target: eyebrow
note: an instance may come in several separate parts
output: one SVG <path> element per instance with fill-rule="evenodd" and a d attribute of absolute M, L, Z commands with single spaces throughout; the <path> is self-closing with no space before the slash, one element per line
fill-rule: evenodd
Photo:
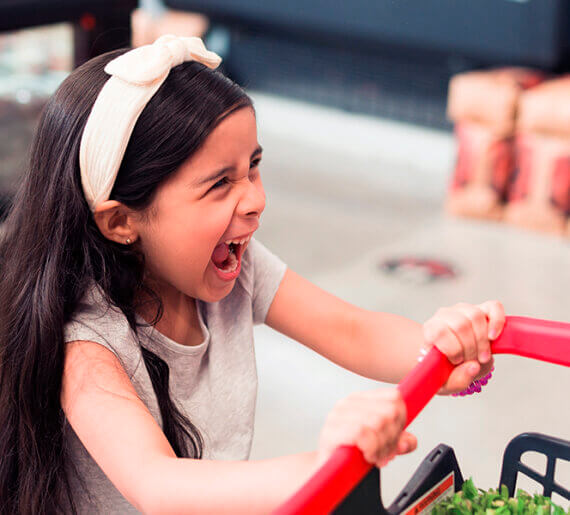
<path fill-rule="evenodd" d="M 230 166 L 222 169 L 209 176 L 199 179 L 195 184 L 199 186 L 211 182 L 217 181 L 226 174 L 235 170 L 235 166 Z M 256 156 L 262 153 L 263 149 L 259 144 L 258 146 L 253 152 L 250 157 L 250 160 Z"/>

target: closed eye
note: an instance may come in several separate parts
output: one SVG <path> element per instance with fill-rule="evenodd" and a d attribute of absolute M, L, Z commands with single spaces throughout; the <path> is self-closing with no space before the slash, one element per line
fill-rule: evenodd
<path fill-rule="evenodd" d="M 229 182 L 227 177 L 223 177 L 215 183 L 210 187 L 210 191 L 212 190 L 221 188 Z"/>
<path fill-rule="evenodd" d="M 208 191 L 219 189 L 223 187 L 231 182 L 228 176 L 224 176 L 211 186 Z M 254 168 L 258 167 L 261 161 L 261 156 L 260 158 L 254 159 L 250 164 L 250 170 L 254 169 Z"/>

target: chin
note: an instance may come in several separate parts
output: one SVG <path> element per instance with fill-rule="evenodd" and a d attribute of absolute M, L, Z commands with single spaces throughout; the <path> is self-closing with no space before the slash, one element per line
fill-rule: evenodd
<path fill-rule="evenodd" d="M 206 302 L 211 303 L 217 302 L 222 300 L 230 294 L 235 284 L 235 280 L 232 283 L 221 289 L 217 289 L 214 291 L 209 290 L 199 297 L 199 300 Z"/>

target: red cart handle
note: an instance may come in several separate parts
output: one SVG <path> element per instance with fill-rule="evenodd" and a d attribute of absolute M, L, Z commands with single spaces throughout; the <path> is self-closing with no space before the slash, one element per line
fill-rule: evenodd
<path fill-rule="evenodd" d="M 328 460 L 299 491 L 273 513 L 275 515 L 328 514 L 341 502 L 369 471 L 373 467 L 364 458 L 360 450 L 355 446 L 339 446 Z M 566 323 L 511 316 L 507 319 L 501 335 L 492 343 L 491 349 L 494 354 L 509 353 L 562 365 L 570 366 L 570 323 Z M 406 427 L 414 420 L 416 416 L 446 382 L 454 367 L 445 356 L 434 346 L 425 357 L 397 386 L 407 407 L 407 416 Z"/>

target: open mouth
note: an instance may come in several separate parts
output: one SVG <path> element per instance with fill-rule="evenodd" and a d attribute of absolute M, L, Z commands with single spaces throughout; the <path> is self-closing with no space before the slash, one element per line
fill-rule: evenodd
<path fill-rule="evenodd" d="M 238 270 L 241 262 L 241 258 L 246 247 L 251 238 L 251 235 L 244 238 L 226 241 L 217 245 L 214 250 L 211 260 L 213 264 L 218 270 L 224 274 L 232 274 Z"/>

